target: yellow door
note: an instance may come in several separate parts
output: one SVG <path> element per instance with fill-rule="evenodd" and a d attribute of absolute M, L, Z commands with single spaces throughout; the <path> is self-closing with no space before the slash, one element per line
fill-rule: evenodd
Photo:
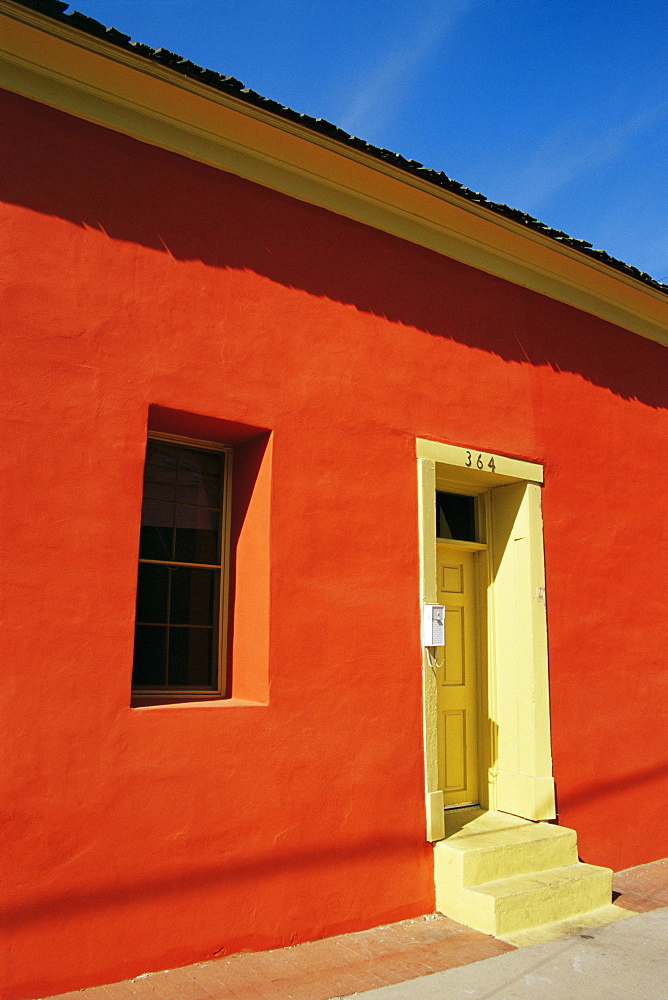
<path fill-rule="evenodd" d="M 437 575 L 438 587 L 437 602 L 445 606 L 445 646 L 436 650 L 436 675 L 438 691 L 439 787 L 443 791 L 445 808 L 479 802 L 478 781 L 478 673 L 476 659 L 476 613 L 475 552 L 438 541 L 437 546 Z"/>

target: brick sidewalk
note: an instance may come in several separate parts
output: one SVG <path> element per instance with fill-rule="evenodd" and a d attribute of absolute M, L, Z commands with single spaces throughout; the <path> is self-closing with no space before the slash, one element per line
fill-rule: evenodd
<path fill-rule="evenodd" d="M 613 891 L 620 894 L 614 901 L 618 906 L 637 912 L 644 912 L 668 906 L 668 858 L 643 865 L 615 874 L 613 881 Z"/>
<path fill-rule="evenodd" d="M 400 982 L 477 961 L 514 950 L 512 946 L 435 914 L 425 917 L 273 951 L 237 955 L 213 960 L 178 969 L 150 974 L 122 982 L 59 995 L 55 1000 L 325 1000 Z M 668 858 L 619 873 L 614 878 L 617 905 L 642 913 L 668 905 Z"/>

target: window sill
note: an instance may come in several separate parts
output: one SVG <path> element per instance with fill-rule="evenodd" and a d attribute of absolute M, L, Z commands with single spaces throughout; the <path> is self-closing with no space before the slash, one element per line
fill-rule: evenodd
<path fill-rule="evenodd" d="M 217 708 L 224 707 L 232 708 L 249 707 L 265 707 L 267 703 L 226 697 L 227 696 L 213 694 L 199 695 L 176 694 L 170 695 L 159 695 L 132 695 L 130 708 L 144 710 L 167 709 Z"/>

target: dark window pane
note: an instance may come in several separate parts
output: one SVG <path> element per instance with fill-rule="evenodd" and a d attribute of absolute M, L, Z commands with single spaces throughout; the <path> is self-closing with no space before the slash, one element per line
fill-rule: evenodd
<path fill-rule="evenodd" d="M 198 690 L 216 690 L 218 681 L 217 670 L 218 621 L 220 594 L 220 570 L 176 565 L 180 563 L 201 563 L 221 566 L 222 497 L 226 457 L 224 453 L 195 448 L 185 444 L 150 440 L 147 445 L 140 543 L 140 564 L 138 577 L 134 685 L 140 689 L 188 688 Z"/>
<path fill-rule="evenodd" d="M 164 566 L 140 563 L 138 577 L 136 618 L 138 622 L 147 623 L 166 624 L 168 620 L 169 567 Z"/>
<path fill-rule="evenodd" d="M 176 561 L 216 564 L 220 562 L 219 528 L 220 516 L 218 512 L 200 507 L 176 506 L 176 520 L 174 557 Z"/>
<path fill-rule="evenodd" d="M 217 678 L 214 674 L 215 652 L 215 630 L 207 628 L 183 628 L 175 627 L 170 629 L 169 664 L 168 684 L 174 686 L 182 686 L 211 689 L 217 686 Z"/>
<path fill-rule="evenodd" d="M 436 496 L 436 538 L 466 541 L 475 541 L 475 518 L 474 497 L 437 491 Z"/>
<path fill-rule="evenodd" d="M 183 624 L 212 626 L 216 620 L 216 612 L 218 601 L 217 586 L 219 574 L 218 570 L 204 570 L 181 567 L 171 570 L 170 624 Z"/>
<path fill-rule="evenodd" d="M 140 558 L 147 559 L 168 560 L 172 559 L 174 508 L 173 504 L 150 500 L 145 500 L 142 507 L 142 518 L 140 534 Z"/>
<path fill-rule="evenodd" d="M 176 491 L 177 447 L 166 442 L 148 440 L 144 476 L 144 498 L 167 500 L 175 500 Z"/>
<path fill-rule="evenodd" d="M 167 639 L 167 627 L 136 625 L 135 637 L 134 664 L 132 682 L 134 687 L 162 687 L 165 683 Z"/>
<path fill-rule="evenodd" d="M 178 502 L 216 508 L 221 508 L 222 496 L 223 454 L 210 453 L 181 448 L 179 455 L 177 498 Z"/>

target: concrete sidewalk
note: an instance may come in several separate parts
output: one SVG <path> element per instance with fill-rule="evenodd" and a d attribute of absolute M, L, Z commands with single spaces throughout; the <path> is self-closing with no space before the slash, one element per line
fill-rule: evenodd
<path fill-rule="evenodd" d="M 663 908 L 567 938 L 523 948 L 472 964 L 358 994 L 359 1000 L 548 1000 L 662 1000 L 668 1000 L 668 908 Z"/>
<path fill-rule="evenodd" d="M 613 880 L 617 904 L 627 910 L 647 912 L 650 919 L 633 916 L 614 924 L 554 942 L 519 949 L 436 914 L 272 951 L 225 956 L 185 967 L 143 975 L 130 980 L 61 994 L 56 1000 L 326 1000 L 359 994 L 364 998 L 427 1000 L 433 997 L 501 1000 L 539 996 L 528 991 L 532 975 L 547 1000 L 576 997 L 617 1000 L 621 996 L 668 1000 L 668 858 L 618 873 Z M 633 992 L 644 976 L 655 976 L 657 963 L 663 967 L 664 992 L 650 992 L 650 980 L 643 985 L 644 993 Z M 545 975 L 552 975 L 562 992 L 558 993 L 545 981 Z M 584 985 L 599 992 L 584 993 Z M 647 955 L 641 943 L 649 940 Z M 654 934 L 664 935 L 657 945 Z"/>

